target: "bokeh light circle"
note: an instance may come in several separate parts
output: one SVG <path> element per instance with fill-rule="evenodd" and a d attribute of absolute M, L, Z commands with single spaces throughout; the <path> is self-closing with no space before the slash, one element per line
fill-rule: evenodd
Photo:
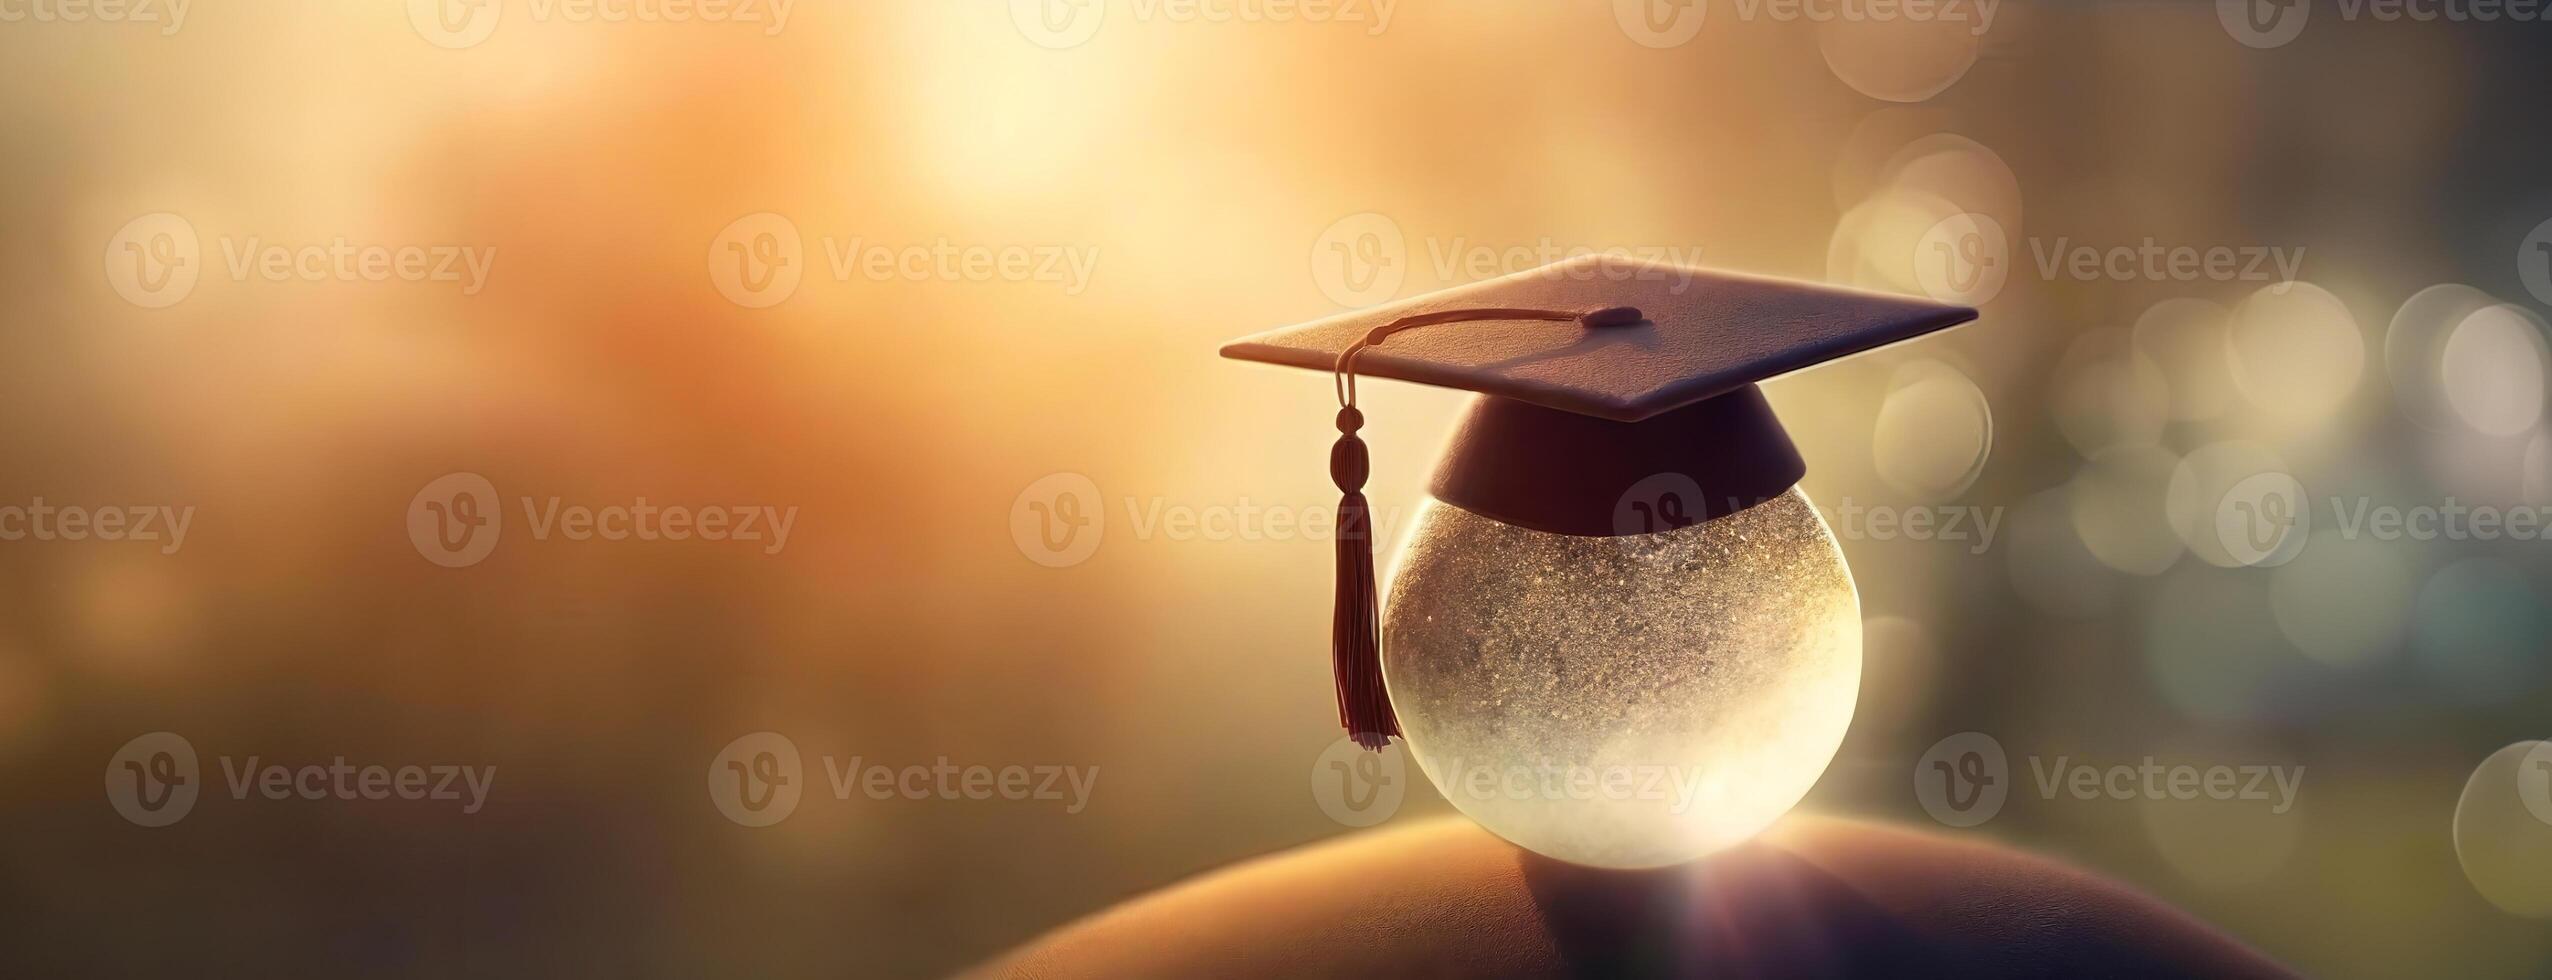
<path fill-rule="evenodd" d="M 2197 421 L 2218 418 L 2228 410 L 2236 392 L 2230 364 L 2230 313 L 2222 305 L 2204 300 L 2183 298 L 2161 301 L 2144 312 L 2133 329 L 2134 346 L 2163 371 L 2170 393 L 2170 418 L 2175 421 Z"/>
<path fill-rule="evenodd" d="M 1982 390 L 1959 369 L 1934 359 L 1909 363 L 1896 372 L 1878 415 L 1871 448 L 1878 473 L 1892 488 L 1918 499 L 1937 502 L 1955 498 L 1975 482 L 1991 456 L 1994 430 L 1991 407 Z"/>
<path fill-rule="evenodd" d="M 2427 287 L 2406 300 L 2392 318 L 2384 340 L 2384 368 L 2398 408 L 2406 417 L 2428 429 L 2443 429 L 2454 423 L 2443 385 L 2442 359 L 2447 339 L 2468 316 L 2497 302 L 2489 294 L 2468 285 L 2449 283 Z"/>
<path fill-rule="evenodd" d="M 2317 420 L 2329 416 L 2355 389 L 2365 368 L 2366 349 L 2355 318 L 2340 299 L 2318 285 L 2297 281 L 2263 287 L 2246 298 L 2234 312 L 2230 334 L 2234 383 L 2251 401 L 2273 415 L 2293 420 Z"/>
<path fill-rule="evenodd" d="M 2024 218 L 2022 193 L 2015 173 L 1999 154 L 1973 139 L 1954 133 L 1938 132 L 1915 139 L 1895 151 L 1886 162 L 1880 177 L 1884 185 L 1930 195 L 1954 203 L 1960 210 L 1990 217 L 2005 232 L 2019 232 Z"/>
<path fill-rule="evenodd" d="M 2466 316 L 2451 332 L 2443 345 L 2440 368 L 2447 403 L 2460 421 L 2486 436 L 2515 436 L 2534 428 L 2544 415 L 2547 375 L 2552 375 L 2552 348 L 2547 348 L 2543 325 L 2531 312 L 2508 304 L 2491 304 Z"/>
<path fill-rule="evenodd" d="M 2520 243 L 2517 265 L 2520 280 L 2536 301 L 2552 306 L 2552 219 L 2548 219 L 2534 227 Z"/>
<path fill-rule="evenodd" d="M 2170 387 L 2160 367 L 2133 344 L 2132 336 L 2125 330 L 2111 328 L 2089 331 L 2076 338 L 2056 365 L 2050 407 L 2061 434 L 2085 459 L 2114 446 L 2151 445 L 2159 442 L 2170 413 Z"/>
<path fill-rule="evenodd" d="M 2031 495 L 2013 512 L 2005 532 L 2007 572 L 2014 591 L 2035 608 L 2051 615 L 2070 618 L 2090 618 L 2107 612 L 2113 606 L 2119 574 L 2092 553 L 2075 530 L 2068 489 L 2060 487 Z"/>
<path fill-rule="evenodd" d="M 2529 918 L 2552 919 L 2552 741 L 2522 741 L 2499 749 L 2478 765 L 2467 779 L 2454 814 L 2453 843 L 2465 877 L 2486 901 L 2508 913 Z"/>
<path fill-rule="evenodd" d="M 2526 503 L 2537 506 L 2552 506 L 2552 428 L 2546 428 L 2528 441 L 2522 460 L 2522 494 Z"/>
<path fill-rule="evenodd" d="M 2149 576 L 2167 571 L 2182 555 L 2185 545 L 2172 526 L 2166 504 L 2167 492 L 2180 458 L 2167 450 L 2156 446 L 2128 446 L 2103 451 L 2082 466 L 2069 486 L 2069 502 L 2074 529 L 2085 546 L 2101 563 L 2120 571 Z"/>
<path fill-rule="evenodd" d="M 1922 102 L 1949 88 L 1962 78 L 1975 63 L 1982 47 L 1980 32 L 1967 19 L 1942 17 L 1916 19 L 1909 17 L 1836 16 L 1817 24 L 1819 49 L 1833 73 L 1857 92 L 1873 98 L 1902 103 Z M 1947 5 L 1943 9 L 1980 9 L 1970 5 Z"/>
<path fill-rule="evenodd" d="M 2307 500 L 2300 487 L 2287 473 L 2285 461 L 2267 445 L 2232 439 L 2205 446 L 2182 458 L 2175 467 L 2166 494 L 2166 512 L 2174 532 L 2196 557 L 2220 568 L 2283 563 L 2300 545 L 2308 524 Z"/>
<path fill-rule="evenodd" d="M 1864 116 L 1837 151 L 1831 175 L 1836 208 L 1845 211 L 1872 195 L 1894 178 L 1892 171 L 1900 152 L 1917 141 L 1941 132 L 1952 123 L 1951 113 L 1940 108 L 1899 105 L 1875 109 Z"/>
<path fill-rule="evenodd" d="M 1826 279 L 1833 283 L 1892 292 L 1917 293 L 1926 290 L 1916 264 L 1924 254 L 1926 237 L 1937 237 L 1936 228 L 1963 213 L 1955 204 L 1924 191 L 1886 187 L 1843 214 L 1829 242 Z"/>

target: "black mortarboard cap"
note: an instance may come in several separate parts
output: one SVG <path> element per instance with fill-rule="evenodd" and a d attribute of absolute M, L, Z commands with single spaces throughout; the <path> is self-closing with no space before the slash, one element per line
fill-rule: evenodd
<path fill-rule="evenodd" d="M 1341 438 L 1332 455 L 1333 477 L 1346 495 L 1338 521 L 1340 578 L 1334 642 L 1343 724 L 1369 747 L 1396 733 L 1378 668 L 1379 618 L 1371 565 L 1370 522 L 1361 490 L 1369 468 L 1353 391 L 1357 378 L 1390 378 L 1481 393 L 1439 465 L 1431 490 L 1443 502 L 1507 523 L 1546 532 L 1597 537 L 1651 533 L 1729 513 L 1784 493 L 1804 475 L 1804 465 L 1755 383 L 1970 321 L 1976 311 L 1919 299 L 1602 255 L 1587 257 L 1244 338 L 1222 348 L 1226 357 L 1333 372 L 1339 390 Z M 1698 492 L 1698 499 L 1642 501 L 1633 497 L 1658 486 Z"/>

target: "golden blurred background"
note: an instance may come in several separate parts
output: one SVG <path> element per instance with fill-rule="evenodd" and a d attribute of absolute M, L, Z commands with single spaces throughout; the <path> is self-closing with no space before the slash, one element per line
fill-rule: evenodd
<path fill-rule="evenodd" d="M 1979 324 L 1770 384 L 1859 581 L 1870 643 L 1861 714 L 1807 807 L 2002 839 L 2147 888 L 2314 976 L 2538 976 L 2552 960 L 2552 821 L 2505 779 L 2552 716 L 2543 541 L 2380 538 L 2331 526 L 2333 509 L 2552 506 L 2537 243 L 2552 212 L 2535 104 L 2549 32 L 2538 23 L 2383 20 L 2319 6 L 2288 40 L 2244 26 L 2234 3 L 1965 4 L 1937 17 L 1812 16 L 1780 3 L 1001 0 L 871 3 L 280 2 L 105 9 L 33 0 L 1 7 L 0 283 L 7 287 L 0 504 L 187 511 L 184 541 L 0 540 L 0 764 L 8 975 L 176 975 L 230 963 L 271 975 L 938 975 L 1120 900 L 1238 859 L 1343 833 L 1306 781 L 1336 737 L 1326 656 L 1331 546 L 1266 515 L 1328 508 L 1331 392 L 1319 377 L 1217 360 L 1226 338 L 1605 249 L 1977 303 Z M 816 757 L 1096 771 L 1077 813 L 1052 799 L 832 799 Z M 326 762 L 493 766 L 486 805 L 234 795 L 225 764 Z M 784 542 L 536 538 L 521 501 L 795 510 Z M 2031 764 L 2300 768 L 2293 807 L 2037 793 Z M 1461 395 L 1369 385 L 1375 507 L 1405 526 Z M 1960 732 L 1988 733 L 2009 756 L 2012 799 L 1980 827 L 1941 827 L 1915 791 L 1927 750 Z M 774 731 L 804 753 L 807 794 L 783 823 L 739 827 L 714 787 L 728 745 Z M 121 746 L 164 730 L 200 754 L 201 799 L 173 825 L 139 827 L 115 797 Z M 503 534 L 481 560 L 446 568 L 410 530 L 423 487 L 473 473 L 502 494 Z M 2266 561 L 2219 532 L 2213 502 L 2268 471 L 2308 488 L 2313 529 Z M 1097 509 L 1086 548 L 1059 553 L 1031 534 L 1060 485 Z M 2067 257 L 2146 246 L 2242 256 L 2232 272 Z M 1962 515 L 1966 536 L 1881 531 L 1879 514 Z M 1449 811 L 1421 782 L 1394 820 Z"/>

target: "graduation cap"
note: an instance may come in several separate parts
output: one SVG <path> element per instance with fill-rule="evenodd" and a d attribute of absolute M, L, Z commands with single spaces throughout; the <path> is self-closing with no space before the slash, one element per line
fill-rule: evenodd
<path fill-rule="evenodd" d="M 1244 338 L 1222 348 L 1225 357 L 1331 372 L 1340 404 L 1330 470 L 1344 496 L 1337 521 L 1338 585 L 1332 647 L 1342 723 L 1360 744 L 1377 749 L 1400 731 L 1380 674 L 1380 604 L 1373 570 L 1370 514 L 1362 489 L 1370 470 L 1355 393 L 1358 378 L 1388 378 L 1480 393 L 1434 474 L 1432 492 L 1439 501 L 1497 521 L 1554 535 L 1613 536 L 1654 533 L 1735 513 L 1788 492 L 1806 472 L 1804 463 L 1757 386 L 1759 381 L 1967 322 L 1977 311 L 1910 298 L 1592 254 L 1538 269 Z M 1646 479 L 1678 473 L 1700 492 L 1622 521 L 1621 505 Z"/>

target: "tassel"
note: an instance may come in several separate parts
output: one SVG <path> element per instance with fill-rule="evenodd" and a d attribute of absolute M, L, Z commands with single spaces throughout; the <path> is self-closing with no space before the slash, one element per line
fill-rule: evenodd
<path fill-rule="evenodd" d="M 1371 472 L 1368 450 L 1357 434 L 1365 420 L 1356 406 L 1356 358 L 1400 331 L 1446 323 L 1494 320 L 1574 322 L 1588 329 L 1628 326 L 1644 322 L 1645 316 L 1634 307 L 1618 306 L 1582 311 L 1517 308 L 1461 308 L 1405 316 L 1380 326 L 1341 352 L 1332 374 L 1341 408 L 1336 420 L 1341 435 L 1331 454 L 1332 479 L 1343 493 L 1336 524 L 1337 577 L 1333 627 L 1333 670 L 1341 723 L 1359 746 L 1377 751 L 1402 734 L 1385 684 L 1381 664 L 1380 600 L 1374 569 L 1372 516 L 1362 490 Z"/>
<path fill-rule="evenodd" d="M 1359 745 L 1377 751 L 1401 733 L 1382 677 L 1379 599 L 1374 568 L 1372 515 L 1362 489 L 1371 469 L 1367 448 L 1356 434 L 1364 420 L 1357 408 L 1341 408 L 1337 419 L 1341 437 L 1332 449 L 1331 468 L 1333 480 L 1343 494 L 1336 521 L 1337 578 L 1333 630 L 1333 667 L 1341 723 Z"/>

